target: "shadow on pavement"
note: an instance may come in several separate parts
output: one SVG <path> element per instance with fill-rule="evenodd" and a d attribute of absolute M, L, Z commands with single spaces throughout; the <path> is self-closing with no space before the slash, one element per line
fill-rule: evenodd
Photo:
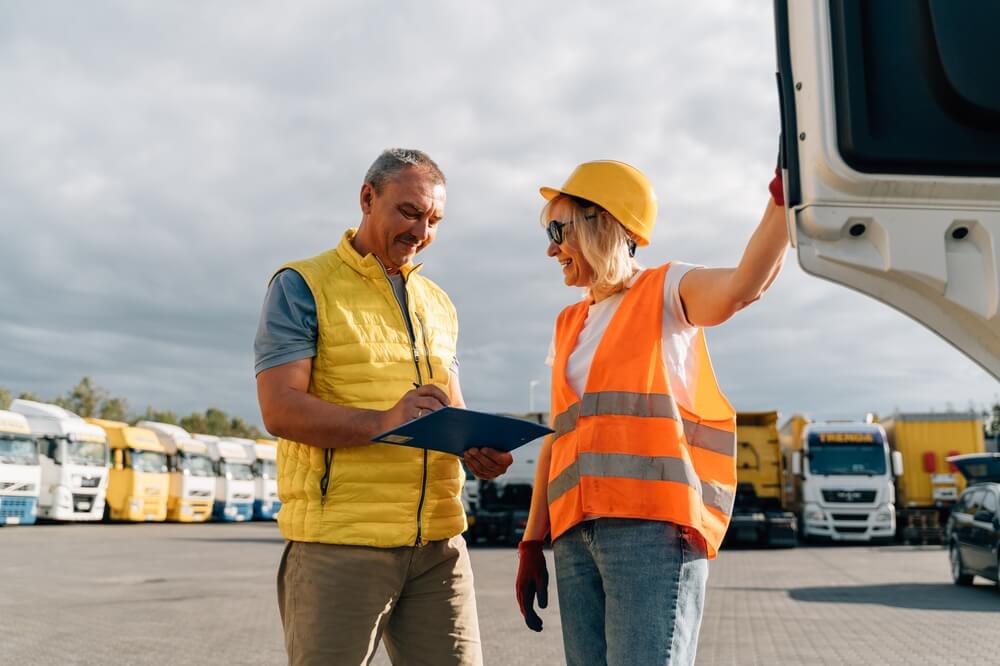
<path fill-rule="evenodd" d="M 812 587 L 789 589 L 788 594 L 795 601 L 837 603 L 879 604 L 897 608 L 929 610 L 980 611 L 1000 612 L 1000 597 L 994 585 L 979 585 L 969 588 L 963 588 L 947 583 L 894 583 L 879 585 Z"/>
<path fill-rule="evenodd" d="M 170 539 L 176 541 L 190 541 L 202 543 L 207 542 L 230 543 L 252 543 L 275 544 L 285 544 L 285 538 L 280 537 L 224 537 L 202 538 L 195 538 L 181 537 Z"/>

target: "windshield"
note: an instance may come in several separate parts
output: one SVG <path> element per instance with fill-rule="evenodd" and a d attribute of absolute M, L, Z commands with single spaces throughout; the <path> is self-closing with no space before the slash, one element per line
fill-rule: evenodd
<path fill-rule="evenodd" d="M 884 475 L 886 471 L 886 462 L 884 446 L 876 444 L 838 444 L 834 445 L 816 444 L 810 444 L 808 455 L 810 472 L 819 475 Z"/>
<path fill-rule="evenodd" d="M 266 479 L 277 479 L 276 466 L 276 462 L 271 460 L 261 460 L 257 462 L 259 466 L 258 471 L 259 476 Z"/>
<path fill-rule="evenodd" d="M 141 472 L 160 473 L 167 472 L 167 462 L 165 453 L 133 449 L 131 452 L 131 468 Z"/>
<path fill-rule="evenodd" d="M 228 479 L 237 480 L 253 480 L 254 478 L 251 466 L 247 464 L 222 462 L 222 475 Z"/>
<path fill-rule="evenodd" d="M 106 450 L 106 445 L 102 442 L 70 441 L 67 444 L 67 453 L 68 461 L 73 464 L 93 466 L 105 466 L 107 461 Z"/>
<path fill-rule="evenodd" d="M 201 477 L 215 477 L 215 472 L 214 463 L 209 457 L 197 454 L 182 453 L 180 459 L 180 469 L 186 472 L 192 476 Z"/>
<path fill-rule="evenodd" d="M 29 437 L 20 437 L 6 438 L 0 438 L 0 463 L 8 464 L 27 465 L 38 465 L 37 445 L 34 439 Z"/>

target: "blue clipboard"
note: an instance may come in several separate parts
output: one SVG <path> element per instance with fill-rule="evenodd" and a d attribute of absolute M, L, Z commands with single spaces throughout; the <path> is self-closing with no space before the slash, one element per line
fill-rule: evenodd
<path fill-rule="evenodd" d="M 486 447 L 508 452 L 554 431 L 547 427 L 527 420 L 453 407 L 444 407 L 374 437 L 372 442 L 401 445 L 450 453 L 461 457 L 467 449 Z"/>

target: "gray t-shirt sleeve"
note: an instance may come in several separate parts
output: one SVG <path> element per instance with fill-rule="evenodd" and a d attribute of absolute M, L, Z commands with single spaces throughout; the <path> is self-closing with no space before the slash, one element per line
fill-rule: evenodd
<path fill-rule="evenodd" d="M 264 301 L 254 343 L 255 375 L 267 369 L 302 359 L 315 357 L 318 328 L 315 299 L 303 277 L 296 270 L 286 269 L 276 274 L 269 285 Z"/>

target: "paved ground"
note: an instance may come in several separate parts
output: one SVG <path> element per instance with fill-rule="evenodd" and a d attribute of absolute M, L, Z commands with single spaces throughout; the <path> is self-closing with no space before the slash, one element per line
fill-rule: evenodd
<path fill-rule="evenodd" d="M 3 620 L 0 664 L 282 664 L 284 656 L 272 582 L 283 542 L 272 524 L 233 525 L 106 525 L 38 526 L 0 529 L 0 616 Z M 946 553 L 938 547 L 829 547 L 771 551 L 759 550 L 725 551 L 713 565 L 699 652 L 699 664 L 887 664 L 996 663 L 1000 600 L 996 587 L 979 578 L 974 588 L 958 588 L 949 582 Z M 562 664 L 557 603 L 545 613 L 546 630 L 538 635 L 523 628 L 511 595 L 516 553 L 510 549 L 475 548 L 473 552 L 486 664 Z M 375 663 L 387 664 L 384 654 Z"/>

